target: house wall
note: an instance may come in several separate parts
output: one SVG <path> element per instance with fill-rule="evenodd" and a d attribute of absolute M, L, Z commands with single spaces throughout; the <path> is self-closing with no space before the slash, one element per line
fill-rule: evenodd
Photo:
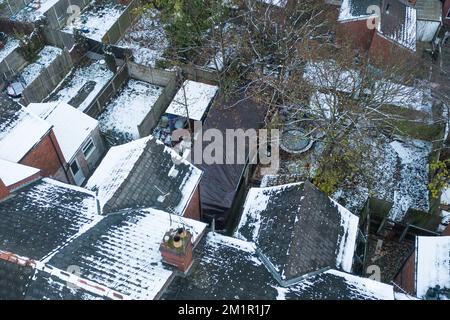
<path fill-rule="evenodd" d="M 370 55 L 383 64 L 383 61 L 397 57 L 397 58 L 401 57 L 403 59 L 413 59 L 413 54 L 411 51 L 392 42 L 376 32 L 373 37 L 369 51 Z"/>
<path fill-rule="evenodd" d="M 92 133 L 89 138 L 85 141 L 78 151 L 75 157 L 86 179 L 85 182 L 95 170 L 97 166 L 103 157 L 106 151 L 106 148 L 102 137 L 99 130 L 98 126 Z M 91 155 L 87 159 L 85 156 L 82 149 L 88 142 L 91 137 L 95 146 L 95 149 Z"/>
<path fill-rule="evenodd" d="M 413 252 L 407 260 L 403 267 L 397 276 L 395 277 L 394 282 L 400 287 L 407 292 L 412 295 L 415 295 L 416 292 L 415 287 L 415 252 Z"/>
<path fill-rule="evenodd" d="M 187 206 L 183 216 L 187 218 L 188 218 L 200 221 L 202 217 L 201 211 L 200 192 L 199 193 L 200 186 L 197 186 L 197 187 L 188 205 Z"/>
<path fill-rule="evenodd" d="M 73 183 L 73 177 L 65 175 L 65 169 L 67 166 L 53 130 L 50 130 L 48 134 L 42 138 L 40 142 L 31 149 L 20 162 L 22 164 L 41 169 L 42 175 L 48 177 L 52 177 L 59 181 Z"/>
<path fill-rule="evenodd" d="M 366 51 L 369 50 L 375 31 L 375 29 L 369 29 L 367 26 L 367 20 L 359 20 L 346 22 L 341 23 L 340 33 L 339 35 L 342 41 L 346 41 L 351 40 L 353 44 L 362 49 Z"/>
<path fill-rule="evenodd" d="M 4 199 L 9 196 L 10 193 L 8 189 L 0 178 L 0 200 Z"/>

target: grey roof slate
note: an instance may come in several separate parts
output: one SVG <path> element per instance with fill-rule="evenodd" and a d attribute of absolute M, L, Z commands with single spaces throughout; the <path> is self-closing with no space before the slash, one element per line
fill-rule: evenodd
<path fill-rule="evenodd" d="M 43 179 L 31 184 L 0 203 L 0 250 L 12 252 L 21 256 L 26 256 L 35 260 L 41 259 L 66 242 L 84 228 L 97 220 L 97 205 L 94 195 L 87 191 L 82 191 L 81 189 L 58 183 L 49 179 Z"/>
<path fill-rule="evenodd" d="M 190 273 L 185 277 L 176 277 L 168 287 L 162 296 L 162 299 L 171 300 L 261 300 L 289 299 L 294 300 L 326 299 L 331 300 L 364 300 L 393 299 L 393 290 L 392 286 L 387 285 L 334 270 L 330 270 L 307 278 L 287 287 L 281 287 L 273 277 L 257 254 L 255 248 L 251 243 L 220 235 L 209 233 L 200 243 L 195 252 L 195 261 Z"/>
<path fill-rule="evenodd" d="M 333 201 L 309 182 L 269 188 L 255 188 L 250 190 L 244 209 L 243 216 L 236 232 L 237 237 L 254 242 L 263 255 L 268 259 L 283 280 L 288 280 L 329 267 L 338 267 L 343 268 L 340 262 L 337 262 L 341 243 L 348 241 L 349 248 L 347 254 L 353 255 L 355 240 L 350 237 L 346 238 L 348 233 L 354 232 L 357 227 L 357 218 L 347 211 L 349 216 L 354 216 L 352 227 L 345 226 L 341 224 L 343 212 Z"/>

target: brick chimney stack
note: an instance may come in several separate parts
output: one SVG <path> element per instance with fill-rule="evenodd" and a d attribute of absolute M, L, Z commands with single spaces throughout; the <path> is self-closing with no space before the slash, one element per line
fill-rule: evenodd
<path fill-rule="evenodd" d="M 4 183 L 0 177 L 0 201 L 6 198 L 10 195 L 10 191 L 9 190 Z"/>
<path fill-rule="evenodd" d="M 192 264 L 193 260 L 193 250 L 192 237 L 191 233 L 187 230 L 183 228 L 180 228 L 176 230 L 171 230 L 166 233 L 160 246 L 160 251 L 162 256 L 163 262 L 169 264 L 178 268 L 183 273 L 187 272 Z"/>

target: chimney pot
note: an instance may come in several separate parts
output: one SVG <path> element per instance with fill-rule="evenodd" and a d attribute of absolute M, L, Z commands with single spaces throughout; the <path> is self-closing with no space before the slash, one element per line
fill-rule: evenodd
<path fill-rule="evenodd" d="M 160 250 L 163 262 L 169 264 L 178 268 L 182 272 L 186 272 L 192 264 L 193 260 L 193 251 L 192 236 L 190 232 L 183 228 L 168 231 L 164 236 L 163 241 L 160 246 Z"/>

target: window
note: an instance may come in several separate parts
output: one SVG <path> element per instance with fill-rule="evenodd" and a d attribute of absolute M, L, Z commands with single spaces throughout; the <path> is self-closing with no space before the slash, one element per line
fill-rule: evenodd
<path fill-rule="evenodd" d="M 79 171 L 79 167 L 76 160 L 74 161 L 70 164 L 70 166 L 71 170 L 73 174 L 73 175 L 77 175 L 77 174 Z"/>
<path fill-rule="evenodd" d="M 87 158 L 94 152 L 95 148 L 95 146 L 92 139 L 90 138 L 88 142 L 83 146 L 82 150 L 85 157 L 86 158 Z"/>

